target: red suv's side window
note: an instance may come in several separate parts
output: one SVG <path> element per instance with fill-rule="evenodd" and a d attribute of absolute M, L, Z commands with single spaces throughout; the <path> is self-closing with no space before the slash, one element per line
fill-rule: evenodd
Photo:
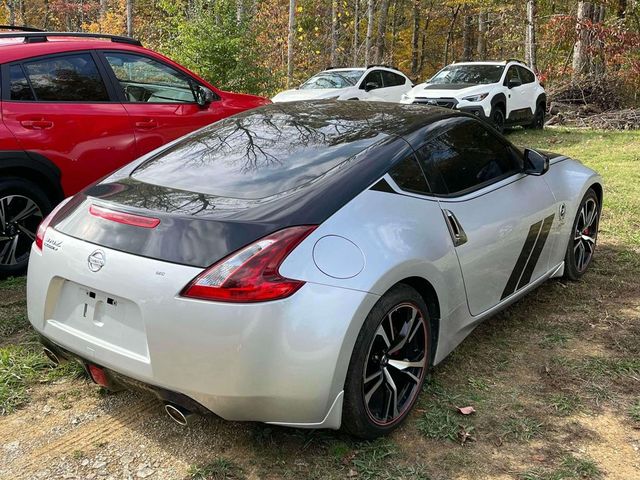
<path fill-rule="evenodd" d="M 193 89 L 196 82 L 182 73 L 162 63 L 145 56 L 118 52 L 106 52 L 104 56 L 112 69 L 119 84 L 128 102 L 167 103 L 195 102 L 196 100 Z"/>
<path fill-rule="evenodd" d="M 63 101 L 109 101 L 109 96 L 105 85 L 94 60 L 89 53 L 50 57 L 33 61 L 25 62 L 21 65 L 13 65 L 10 70 L 10 87 L 12 100 Z M 26 89 L 30 87 L 31 93 Z"/>

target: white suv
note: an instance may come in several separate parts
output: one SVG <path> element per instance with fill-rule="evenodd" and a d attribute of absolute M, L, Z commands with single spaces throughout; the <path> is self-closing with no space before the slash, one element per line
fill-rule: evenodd
<path fill-rule="evenodd" d="M 546 108 L 546 96 L 545 91 L 533 71 L 520 61 L 509 60 L 501 62 L 464 62 L 451 64 L 442 69 L 426 82 L 418 85 L 402 97 L 401 103 L 435 105 L 448 108 L 453 108 L 470 113 L 489 121 L 501 133 L 505 127 L 519 125 L 539 129 L 543 128 Z"/>
<path fill-rule="evenodd" d="M 398 70 L 380 65 L 373 65 L 366 68 L 331 68 L 316 74 L 297 88 L 281 92 L 272 98 L 272 102 L 282 102 L 304 100 L 330 99 L 343 100 L 365 100 L 395 102 L 399 102 L 403 94 L 407 93 L 413 86 L 411 80 Z"/>

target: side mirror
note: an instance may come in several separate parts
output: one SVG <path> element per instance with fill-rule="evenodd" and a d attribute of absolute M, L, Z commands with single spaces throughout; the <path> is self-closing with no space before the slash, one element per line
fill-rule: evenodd
<path fill-rule="evenodd" d="M 508 83 L 508 88 L 511 89 L 515 87 L 518 87 L 522 85 L 522 82 L 518 79 L 510 79 Z"/>
<path fill-rule="evenodd" d="M 379 85 L 375 82 L 367 82 L 365 86 L 365 91 L 368 92 L 375 89 L 379 88 Z"/>
<path fill-rule="evenodd" d="M 534 175 L 539 176 L 545 174 L 549 169 L 549 158 L 541 153 L 535 150 L 529 149 L 525 149 L 524 156 L 525 167 L 524 168 L 524 173 L 530 175 Z"/>
<path fill-rule="evenodd" d="M 210 89 L 204 86 L 198 85 L 195 89 L 196 100 L 197 104 L 201 107 L 205 107 L 212 103 L 215 98 L 214 92 Z"/>

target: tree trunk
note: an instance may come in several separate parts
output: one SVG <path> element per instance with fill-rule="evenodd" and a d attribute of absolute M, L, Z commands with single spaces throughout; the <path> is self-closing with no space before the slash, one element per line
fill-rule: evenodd
<path fill-rule="evenodd" d="M 15 3 L 14 5 L 15 0 L 9 0 L 8 2 L 9 16 L 9 24 L 13 26 L 14 24 L 15 26 Z"/>
<path fill-rule="evenodd" d="M 338 0 L 331 0 L 331 37 L 330 58 L 330 62 L 331 66 L 338 66 L 337 50 L 338 46 Z"/>
<path fill-rule="evenodd" d="M 126 0 L 126 26 L 127 36 L 132 37 L 133 35 L 133 0 Z"/>
<path fill-rule="evenodd" d="M 289 0 L 289 5 L 288 38 L 287 59 L 287 88 L 289 88 L 292 83 L 293 79 L 293 72 L 294 66 L 293 62 L 294 50 L 295 28 L 295 12 L 296 0 Z"/>
<path fill-rule="evenodd" d="M 588 65 L 587 58 L 588 36 L 588 32 L 585 25 L 585 21 L 589 18 L 590 8 L 590 3 L 583 1 L 579 1 L 577 10 L 576 31 L 576 41 L 574 46 L 573 63 L 572 62 L 574 76 L 578 76 L 584 74 Z"/>
<path fill-rule="evenodd" d="M 99 18 L 101 21 L 104 17 L 106 13 L 107 9 L 107 0 L 100 0 L 99 7 Z"/>
<path fill-rule="evenodd" d="M 478 17 L 478 32 L 477 51 L 479 60 L 486 60 L 487 54 L 487 47 L 486 38 L 488 23 L 488 13 L 484 12 L 481 12 Z"/>
<path fill-rule="evenodd" d="M 393 11 L 392 24 L 391 41 L 390 48 L 389 63 L 391 66 L 395 65 L 395 50 L 397 37 L 398 27 L 398 18 L 399 4 L 398 6 L 399 0 L 394 1 Z"/>
<path fill-rule="evenodd" d="M 426 46 L 427 44 L 427 34 L 430 24 L 431 17 L 431 13 L 433 8 L 433 0 L 430 3 L 429 8 L 425 17 L 425 22 L 421 37 L 421 46 L 420 59 L 418 67 L 418 72 L 422 71 L 424 65 L 427 59 L 428 53 Z"/>
<path fill-rule="evenodd" d="M 368 19 L 366 36 L 365 51 L 365 66 L 369 65 L 371 62 L 372 36 L 373 32 L 374 14 L 374 0 L 368 0 Z"/>
<path fill-rule="evenodd" d="M 448 56 L 449 58 L 449 52 L 456 20 L 461 7 L 460 8 L 460 4 L 455 10 L 452 7 L 452 17 L 448 32 L 445 46 L 444 57 L 444 65 L 448 65 L 449 61 Z"/>
<path fill-rule="evenodd" d="M 618 0 L 617 7 L 617 16 L 620 20 L 621 19 L 625 18 L 627 7 L 627 0 Z"/>
<path fill-rule="evenodd" d="M 379 64 L 383 62 L 384 51 L 385 45 L 385 38 L 390 0 L 382 0 L 379 19 L 378 23 L 376 43 L 376 49 L 375 62 Z"/>
<path fill-rule="evenodd" d="M 237 24 L 241 24 L 244 18 L 244 4 L 243 0 L 236 0 L 236 22 Z"/>
<path fill-rule="evenodd" d="M 463 38 L 463 52 L 462 59 L 465 61 L 471 61 L 473 54 L 472 50 L 473 32 L 473 17 L 469 15 L 465 15 L 464 19 Z"/>
<path fill-rule="evenodd" d="M 537 47 L 535 30 L 536 5 L 535 0 L 527 0 L 527 25 L 526 32 L 525 55 L 526 62 L 532 70 L 537 71 Z"/>
<path fill-rule="evenodd" d="M 420 14 L 421 0 L 413 0 L 412 21 L 412 39 L 411 62 L 411 74 L 414 79 L 418 73 L 418 67 L 419 53 L 418 49 L 419 45 Z"/>
<path fill-rule="evenodd" d="M 353 44 L 352 50 L 353 56 L 353 64 L 355 67 L 358 63 L 358 58 L 359 24 L 360 19 L 359 16 L 360 13 L 359 10 L 359 0 L 355 0 L 354 13 L 354 21 Z"/>

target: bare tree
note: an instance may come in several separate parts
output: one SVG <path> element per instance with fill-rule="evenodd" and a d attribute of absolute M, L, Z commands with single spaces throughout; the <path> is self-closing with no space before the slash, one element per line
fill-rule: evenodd
<path fill-rule="evenodd" d="M 131 37 L 132 35 L 133 37 L 133 0 L 126 0 L 126 26 L 127 36 Z"/>
<path fill-rule="evenodd" d="M 368 19 L 366 36 L 365 47 L 365 65 L 369 65 L 371 59 L 372 37 L 373 33 L 374 13 L 374 0 L 368 0 Z"/>
<path fill-rule="evenodd" d="M 376 42 L 376 46 L 375 63 L 382 63 L 384 54 L 385 42 L 385 38 L 390 0 L 381 0 L 380 13 L 378 21 L 377 35 Z"/>
<path fill-rule="evenodd" d="M 463 53 L 462 58 L 464 61 L 468 61 L 472 60 L 473 54 L 473 49 L 472 45 L 473 39 L 473 17 L 468 14 L 464 16 L 463 33 Z"/>
<path fill-rule="evenodd" d="M 293 61 L 294 50 L 295 28 L 295 14 L 296 0 L 290 0 L 289 5 L 288 38 L 287 59 L 287 88 L 289 88 L 293 80 L 293 70 L 294 66 Z"/>
<path fill-rule="evenodd" d="M 488 26 L 488 12 L 480 12 L 478 16 L 478 33 L 477 50 L 478 56 L 480 60 L 486 60 L 487 54 L 487 40 L 486 38 Z"/>
<path fill-rule="evenodd" d="M 419 47 L 420 14 L 421 0 L 413 0 L 412 19 L 412 39 L 411 62 L 411 73 L 412 77 L 416 77 L 418 73 Z"/>
<path fill-rule="evenodd" d="M 590 17 L 591 6 L 589 2 L 579 1 L 577 9 L 576 28 L 576 41 L 574 45 L 573 56 L 573 64 L 572 62 L 574 76 L 585 73 L 587 65 L 588 31 L 585 24 L 587 19 Z"/>
<path fill-rule="evenodd" d="M 527 0 L 527 23 L 526 30 L 525 53 L 525 59 L 530 68 L 535 71 L 537 70 L 537 47 L 535 29 L 536 5 L 535 0 Z"/>
<path fill-rule="evenodd" d="M 14 24 L 15 26 L 15 6 L 14 4 L 15 0 L 8 0 L 7 4 L 9 11 L 9 24 L 13 26 Z"/>
<path fill-rule="evenodd" d="M 453 37 L 453 32 L 455 27 L 455 23 L 459 12 L 462 5 L 458 5 L 455 9 L 452 6 L 452 16 L 449 28 L 445 45 L 444 58 L 444 63 L 446 66 L 449 62 L 449 52 Z"/>
<path fill-rule="evenodd" d="M 337 66 L 338 64 L 337 52 L 338 46 L 338 0 L 331 0 L 331 39 L 330 56 L 330 60 L 331 66 Z"/>
<path fill-rule="evenodd" d="M 354 20 L 353 43 L 353 66 L 357 65 L 358 54 L 359 26 L 360 18 L 359 13 L 360 15 L 359 8 L 359 0 L 355 0 L 354 11 Z"/>
<path fill-rule="evenodd" d="M 243 0 L 236 0 L 236 22 L 237 24 L 241 24 L 244 18 L 245 13 L 244 10 L 244 4 Z"/>

